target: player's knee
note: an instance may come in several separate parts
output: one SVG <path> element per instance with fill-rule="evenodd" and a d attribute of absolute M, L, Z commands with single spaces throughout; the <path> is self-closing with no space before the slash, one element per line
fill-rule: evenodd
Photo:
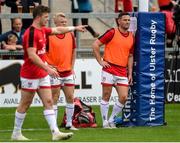
<path fill-rule="evenodd" d="M 51 99 L 47 99 L 45 105 L 46 106 L 52 106 L 53 104 L 53 100 Z"/>
<path fill-rule="evenodd" d="M 17 111 L 21 113 L 25 113 L 28 109 L 29 108 L 31 103 L 27 102 L 23 104 L 21 104 L 17 107 Z"/>
<path fill-rule="evenodd" d="M 127 100 L 127 95 L 123 94 L 125 95 L 121 95 L 120 99 L 120 103 L 125 104 L 125 103 Z"/>
<path fill-rule="evenodd" d="M 67 103 L 73 103 L 74 97 L 73 95 L 69 95 L 65 97 L 67 98 L 66 99 Z"/>
<path fill-rule="evenodd" d="M 104 92 L 103 97 L 104 102 L 105 101 L 109 101 L 111 94 L 108 92 Z"/>
<path fill-rule="evenodd" d="M 59 99 L 59 95 L 55 95 L 54 97 L 53 95 L 53 103 L 57 103 L 58 99 Z"/>

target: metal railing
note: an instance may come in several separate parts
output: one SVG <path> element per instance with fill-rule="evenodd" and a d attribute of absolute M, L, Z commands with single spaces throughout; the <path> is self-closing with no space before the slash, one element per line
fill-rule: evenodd
<path fill-rule="evenodd" d="M 66 17 L 69 18 L 81 18 L 79 19 L 84 18 L 108 18 L 106 19 L 111 18 L 115 18 L 119 15 L 116 13 L 90 13 L 92 14 L 86 13 L 65 13 Z M 25 19 L 28 19 L 32 18 L 32 14 L 28 13 L 6 13 L 2 14 L 1 12 L 0 17 L 2 19 L 9 19 L 13 18 L 18 17 Z M 49 14 L 50 18 L 52 18 L 54 14 L 52 13 Z"/>
<path fill-rule="evenodd" d="M 76 49 L 77 54 L 77 58 L 94 58 L 92 49 L 88 48 L 89 49 Z M 5 56 L 23 56 L 24 53 L 23 50 L 19 51 L 14 51 L 4 50 L 0 50 L 0 59 L 2 59 L 4 55 Z M 165 53 L 167 58 L 168 55 L 169 57 L 170 52 L 171 54 L 175 52 L 173 48 L 166 48 Z M 101 54 L 103 54 L 103 50 L 101 47 Z M 179 54 L 178 57 L 180 56 Z"/>
<path fill-rule="evenodd" d="M 92 14 L 84 13 L 66 13 L 66 17 L 70 19 L 73 18 L 75 18 L 80 19 L 77 21 L 80 21 L 81 18 L 91 18 L 96 19 L 94 18 L 101 19 L 101 18 L 108 19 L 113 19 L 117 17 L 119 15 L 116 13 L 90 13 Z M 5 14 L 0 14 L 0 18 L 3 19 L 10 19 L 14 18 L 19 17 L 23 19 L 30 19 L 34 18 L 32 16 L 32 14 L 28 13 L 11 13 L 13 14 L 7 13 L 3 13 Z M 76 39 L 77 47 L 80 47 L 80 37 L 78 32 L 77 35 Z M 49 16 L 50 17 L 49 21 L 51 21 L 51 20 L 53 17 L 54 13 L 50 13 Z M 52 22 L 50 22 L 48 23 L 51 25 L 50 23 Z"/>
<path fill-rule="evenodd" d="M 75 18 L 79 19 L 84 18 L 96 18 L 113 19 L 115 18 L 119 15 L 116 13 L 90 13 L 92 14 L 84 13 L 66 13 L 66 17 L 69 18 Z M 23 13 L 3 14 L 1 12 L 0 17 L 2 19 L 9 19 L 13 18 L 18 17 L 25 19 L 27 19 L 32 18 L 32 14 L 27 13 Z M 84 47 L 82 48 L 77 48 L 77 57 L 80 58 L 88 58 L 93 56 L 92 49 Z M 23 55 L 23 51 L 12 51 L 4 50 L 0 50 L 0 56 L 7 55 Z M 77 47 L 80 47 L 80 36 L 78 36 L 76 37 L 77 43 Z M 171 52 L 173 52 L 173 48 L 166 48 L 166 53 Z M 54 14 L 52 13 L 51 12 L 49 16 L 50 18 L 51 20 Z"/>
<path fill-rule="evenodd" d="M 92 49 L 88 48 L 90 49 L 76 49 L 77 54 L 77 58 L 93 58 L 94 56 L 93 57 L 93 53 Z M 0 59 L 3 59 L 3 56 L 7 56 L 11 57 L 12 55 L 12 57 L 17 56 L 23 56 L 24 54 L 23 50 L 17 51 L 2 50 L 0 50 Z M 103 50 L 101 50 L 101 54 L 103 54 Z"/>

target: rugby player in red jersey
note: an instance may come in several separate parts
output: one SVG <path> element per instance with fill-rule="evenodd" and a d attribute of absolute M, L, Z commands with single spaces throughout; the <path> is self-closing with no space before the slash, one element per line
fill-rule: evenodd
<path fill-rule="evenodd" d="M 47 121 L 51 131 L 52 135 L 52 140 L 56 140 L 67 139 L 71 137 L 74 133 L 64 133 L 59 131 L 56 120 L 55 115 L 53 108 L 53 104 L 52 97 L 50 80 L 49 76 L 55 77 L 59 76 L 56 70 L 47 65 L 45 56 L 46 52 L 46 37 L 51 34 L 59 34 L 68 32 L 76 30 L 79 31 L 84 32 L 86 26 L 80 26 L 72 27 L 74 26 L 64 27 L 57 27 L 51 28 L 45 27 L 48 22 L 49 16 L 49 8 L 45 6 L 40 5 L 35 8 L 33 12 L 33 21 L 32 25 L 28 28 L 24 34 L 23 40 L 24 56 L 24 63 L 22 66 L 20 74 L 21 80 L 21 99 L 19 104 L 15 113 L 15 119 L 13 132 L 11 138 L 13 140 L 27 140 L 29 139 L 23 136 L 21 131 L 24 119 L 25 119 L 26 113 L 32 102 L 32 100 L 36 92 L 42 101 L 44 108 L 44 116 Z"/>

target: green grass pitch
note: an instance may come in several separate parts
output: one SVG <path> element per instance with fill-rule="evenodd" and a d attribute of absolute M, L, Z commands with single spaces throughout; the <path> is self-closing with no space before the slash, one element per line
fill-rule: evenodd
<path fill-rule="evenodd" d="M 96 118 L 98 126 L 97 128 L 82 128 L 78 131 L 74 131 L 74 136 L 70 139 L 66 141 L 60 141 L 63 142 L 119 142 L 176 142 L 180 142 L 180 104 L 166 104 L 165 109 L 165 119 L 167 123 L 167 126 L 147 127 L 123 127 L 115 129 L 102 129 L 101 126 L 102 122 L 101 122 L 99 106 L 92 106 L 96 114 Z M 43 116 L 43 107 L 31 107 L 28 112 L 23 127 L 23 133 L 26 137 L 30 138 L 32 142 L 51 142 L 51 136 L 50 131 L 46 122 Z M 15 108 L 0 108 L 0 142 L 11 142 L 10 137 L 12 132 L 14 117 Z M 59 107 L 59 115 L 58 124 L 60 125 L 64 111 L 64 107 Z M 62 131 L 68 132 L 62 128 L 59 129 Z"/>

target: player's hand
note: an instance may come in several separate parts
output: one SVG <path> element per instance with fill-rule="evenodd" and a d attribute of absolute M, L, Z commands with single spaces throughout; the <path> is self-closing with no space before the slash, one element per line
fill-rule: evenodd
<path fill-rule="evenodd" d="M 88 27 L 88 25 L 78 25 L 80 26 L 75 26 L 75 30 L 79 31 L 80 32 L 85 32 L 86 31 L 86 27 Z"/>
<path fill-rule="evenodd" d="M 48 65 L 49 67 L 57 71 L 58 71 L 56 66 L 50 65 Z"/>
<path fill-rule="evenodd" d="M 56 69 L 55 68 L 51 68 L 49 67 L 48 66 L 47 71 L 49 75 L 50 76 L 54 78 L 60 77 L 59 76 L 59 75 Z"/>
<path fill-rule="evenodd" d="M 105 68 L 111 67 L 109 63 L 105 61 L 104 62 L 103 60 L 99 62 L 100 65 Z"/>
<path fill-rule="evenodd" d="M 128 75 L 128 77 L 129 85 L 133 85 L 133 80 L 132 75 Z"/>

